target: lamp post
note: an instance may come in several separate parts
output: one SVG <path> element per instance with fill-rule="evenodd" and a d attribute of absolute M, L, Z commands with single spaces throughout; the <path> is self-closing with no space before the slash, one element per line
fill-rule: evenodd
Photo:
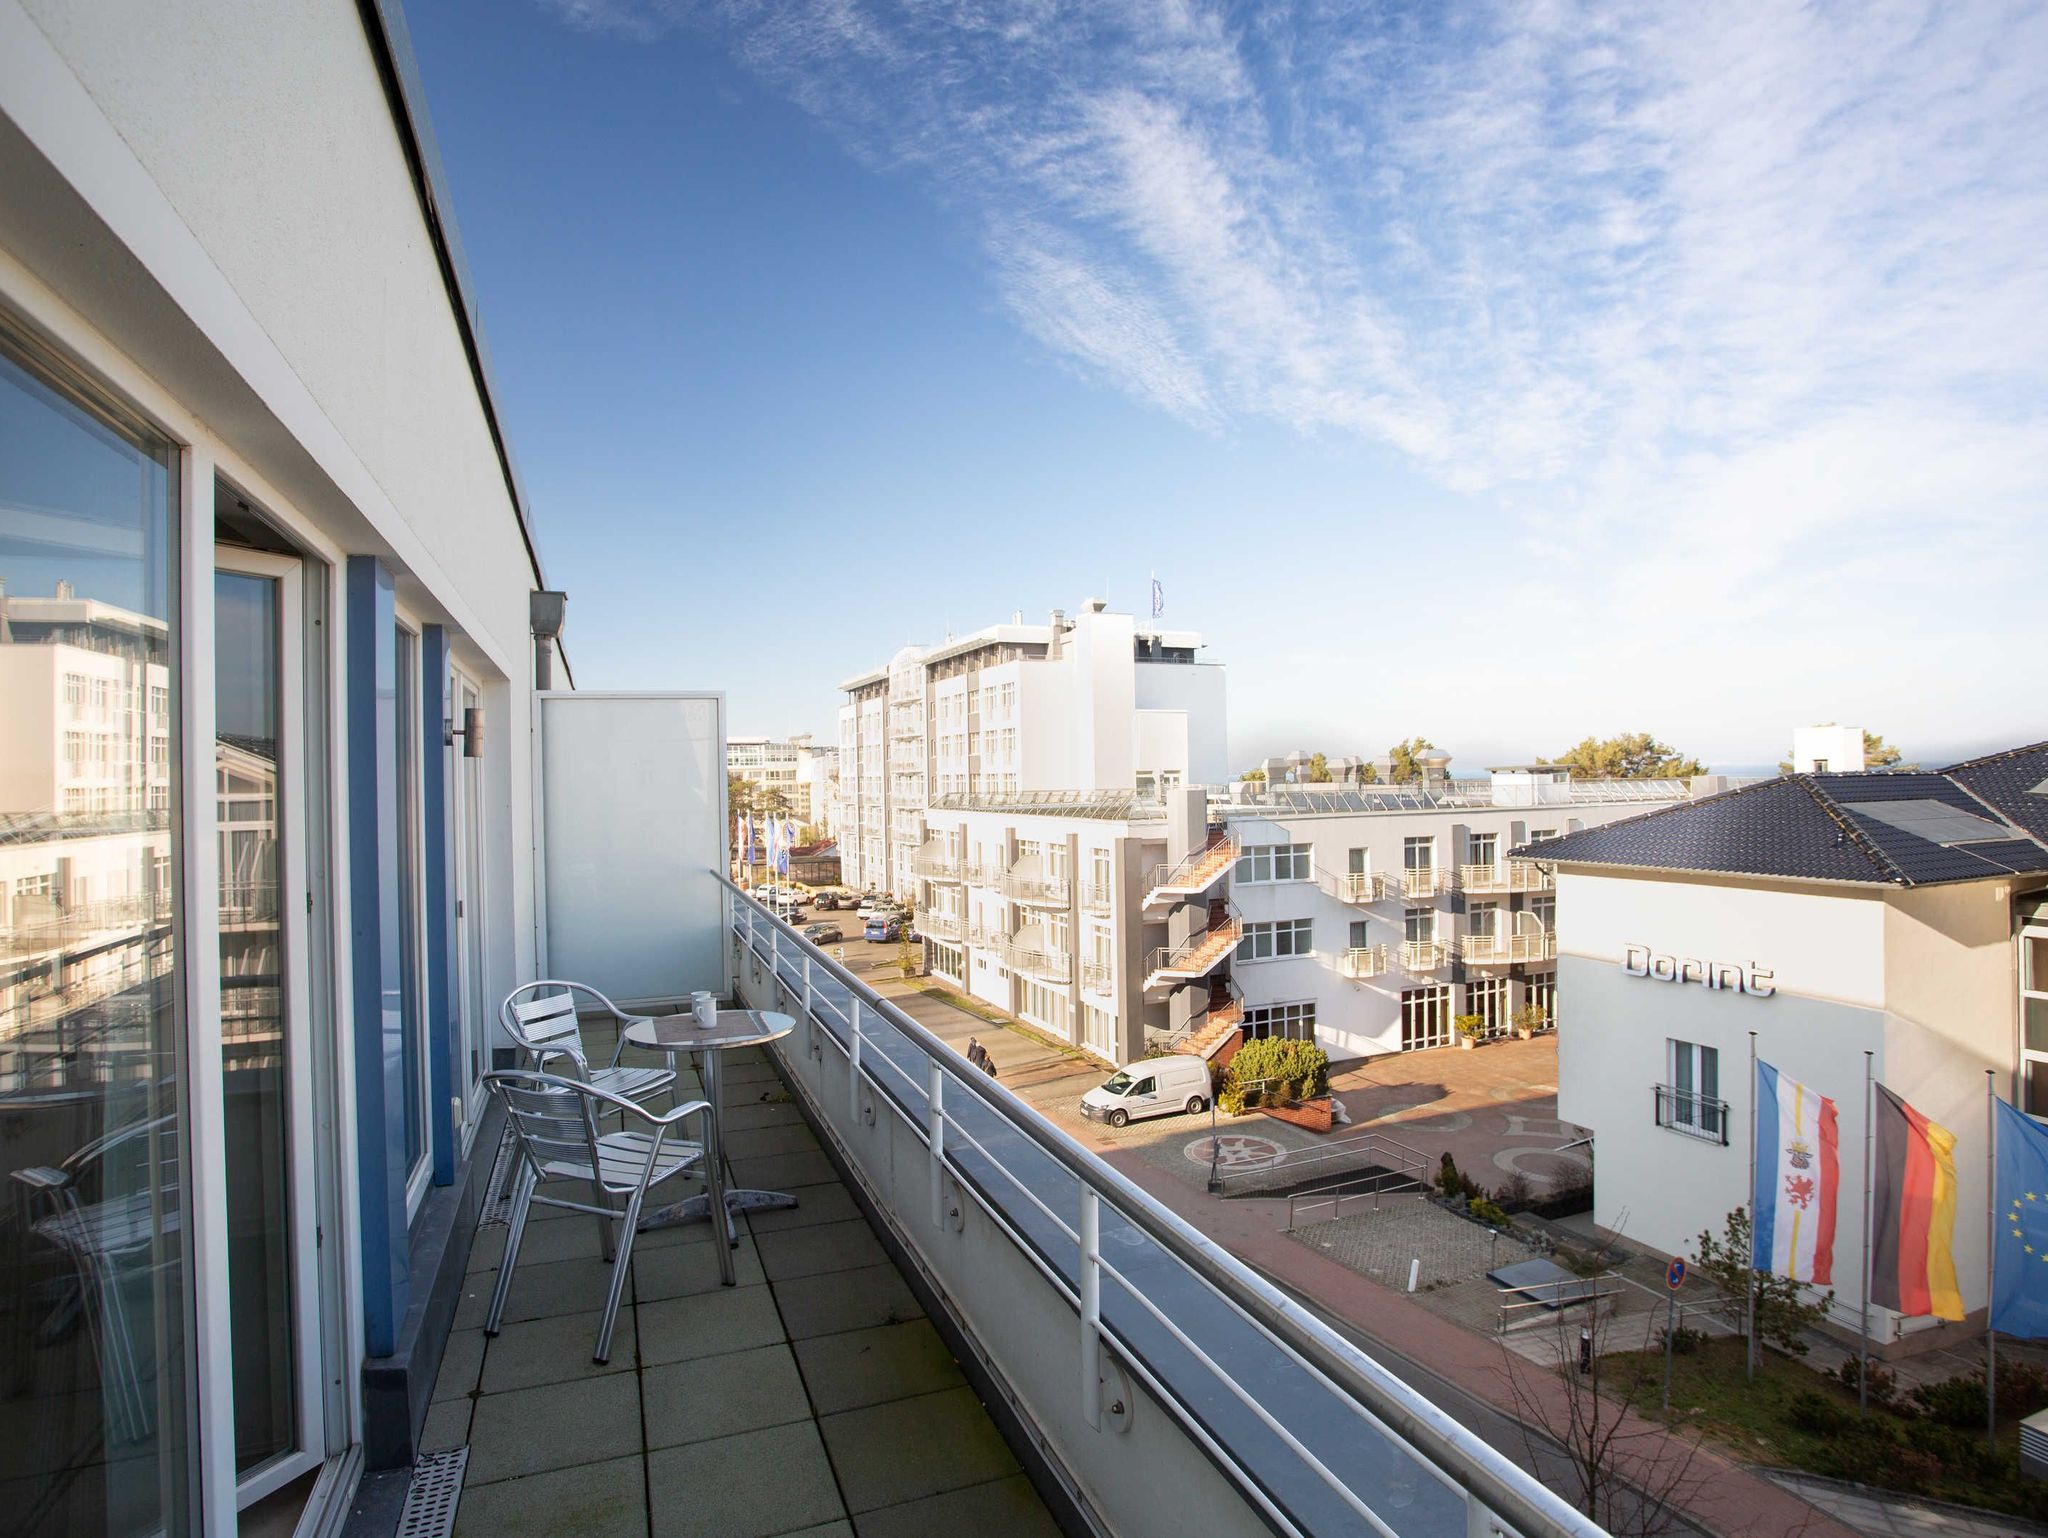
<path fill-rule="evenodd" d="M 1210 1162 L 1207 1189 L 1210 1194 L 1220 1194 L 1222 1187 L 1219 1170 L 1220 1146 L 1217 1129 L 1216 1098 L 1212 1082 L 1212 1094 L 1208 1097 L 1211 1126 L 1210 1151 Z"/>

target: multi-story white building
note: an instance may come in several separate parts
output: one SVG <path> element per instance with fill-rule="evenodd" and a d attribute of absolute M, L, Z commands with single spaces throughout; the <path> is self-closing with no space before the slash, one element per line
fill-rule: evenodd
<path fill-rule="evenodd" d="M 1144 796 L 1225 777 L 1226 712 L 1223 668 L 1196 660 L 1203 642 L 1194 632 L 1141 629 L 1131 616 L 1110 612 L 1100 599 L 1070 617 L 1055 610 L 1045 624 L 1000 624 L 932 649 L 904 648 L 884 667 L 844 682 L 848 703 L 840 709 L 840 843 L 846 883 L 915 894 L 914 856 L 927 841 L 926 810 L 943 798 L 980 798 L 993 807 L 1033 792 L 1124 791 Z"/>
<path fill-rule="evenodd" d="M 1483 1035 L 1505 1035 L 1526 1007 L 1554 1024 L 1555 890 L 1549 871 L 1509 850 L 1686 800 L 1694 786 L 1681 780 L 1574 783 L 1567 771 L 1548 766 L 1499 768 L 1484 779 L 1445 779 L 1435 756 L 1427 783 L 1397 786 L 1235 784 L 1215 790 L 1018 792 L 1014 795 L 939 794 L 923 814 L 928 839 L 912 863 L 934 971 L 971 993 L 1085 1049 L 1119 1061 L 1161 1042 L 1212 1051 L 1232 1030 L 1318 1040 L 1337 1059 L 1449 1045 L 1459 1016 L 1476 1015 Z"/>
<path fill-rule="evenodd" d="M 1866 1060 L 1872 1076 L 1956 1136 L 1954 1256 L 1963 1303 L 1980 1329 L 1985 1295 L 1987 1088 L 2031 1115 L 2048 1118 L 2048 742 L 1925 773 L 1800 772 L 1532 849 L 1556 870 L 1560 922 L 1558 1001 L 1569 1023 L 1559 1039 L 1559 1115 L 1595 1130 L 1595 1220 L 1649 1250 L 1683 1254 L 1749 1197 L 1750 1052 L 1837 1105 L 1841 1182 L 1833 1248 L 1836 1321 L 1852 1327 L 1861 1298 Z M 1958 1333 L 1873 1306 L 1872 1336 L 1883 1349 L 1940 1343 Z M 1827 749 L 1862 753 L 1860 732 Z"/>
<path fill-rule="evenodd" d="M 727 772 L 763 790 L 780 792 L 790 815 L 801 824 L 821 826 L 831 832 L 833 809 L 829 792 L 836 775 L 837 749 L 813 744 L 808 733 L 782 739 L 758 736 L 738 736 L 727 739 Z"/>

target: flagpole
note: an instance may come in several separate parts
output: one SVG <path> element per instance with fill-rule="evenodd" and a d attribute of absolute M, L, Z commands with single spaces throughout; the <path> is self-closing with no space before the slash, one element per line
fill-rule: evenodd
<path fill-rule="evenodd" d="M 1746 1272 L 1746 1324 L 1745 1367 L 1747 1380 L 1753 1383 L 1755 1368 L 1755 1302 L 1756 1284 L 1755 1269 L 1757 1228 L 1760 1218 L 1756 1196 L 1757 1144 L 1757 1111 L 1758 1089 L 1756 1031 L 1749 1031 L 1750 1052 L 1750 1134 L 1749 1138 L 1750 1168 L 1748 1203 L 1750 1210 L 1750 1251 Z"/>
<path fill-rule="evenodd" d="M 1993 1323 L 1996 1241 L 1996 1143 L 1997 1137 L 1995 1071 L 1987 1068 L 1987 1163 L 1986 1230 L 1987 1272 L 1986 1278 L 1987 1412 L 1987 1447 L 1996 1451 L 1996 1374 L 1995 1329 Z"/>
<path fill-rule="evenodd" d="M 1873 1222 L 1872 1146 L 1874 1123 L 1874 1100 L 1873 1051 L 1866 1049 L 1865 1099 L 1864 1178 L 1865 1197 L 1863 1215 L 1860 1326 L 1859 1415 L 1867 1414 L 1870 1365 L 1869 1307 L 1872 1278 L 1872 1232 Z"/>

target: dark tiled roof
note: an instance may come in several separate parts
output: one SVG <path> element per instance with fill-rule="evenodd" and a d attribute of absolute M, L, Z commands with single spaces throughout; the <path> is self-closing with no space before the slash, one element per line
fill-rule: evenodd
<path fill-rule="evenodd" d="M 2048 742 L 1933 772 L 1789 775 L 1518 849 L 1516 854 L 1567 863 L 1907 886 L 2048 872 L 2048 797 L 2034 791 L 2048 776 Z M 1916 813 L 1948 812 L 2011 829 L 2011 838 L 1944 843 L 1865 810 L 1884 803 L 1914 803 Z"/>

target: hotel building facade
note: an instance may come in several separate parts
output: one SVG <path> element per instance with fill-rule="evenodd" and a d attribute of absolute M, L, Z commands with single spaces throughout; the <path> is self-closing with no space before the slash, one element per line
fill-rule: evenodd
<path fill-rule="evenodd" d="M 1988 1090 L 2038 1117 L 2048 1113 L 2048 743 L 1959 764 L 1939 773 L 1796 773 L 1648 816 L 1518 849 L 1557 873 L 1560 1116 L 1595 1132 L 1595 1221 L 1652 1251 L 1684 1255 L 1747 1199 L 1752 1081 L 1749 1052 L 1837 1104 L 1841 1171 L 1832 1281 L 1835 1325 L 1853 1330 L 1861 1302 L 1866 1071 L 1957 1137 L 1955 1258 L 1969 1326 L 1945 1328 L 1873 1307 L 1873 1339 L 1888 1352 L 1937 1344 L 1983 1321 Z"/>
<path fill-rule="evenodd" d="M 915 897 L 914 858 L 928 841 L 926 815 L 935 802 L 950 797 L 1002 806 L 1038 792 L 1132 792 L 1148 798 L 1177 786 L 1219 781 L 1226 776 L 1224 668 L 1197 659 L 1203 642 L 1193 632 L 1149 630 L 1093 599 L 1072 617 L 1054 610 L 1046 623 L 996 625 L 935 648 L 905 647 L 885 666 L 842 683 L 848 701 L 839 711 L 839 842 L 845 884 Z"/>

